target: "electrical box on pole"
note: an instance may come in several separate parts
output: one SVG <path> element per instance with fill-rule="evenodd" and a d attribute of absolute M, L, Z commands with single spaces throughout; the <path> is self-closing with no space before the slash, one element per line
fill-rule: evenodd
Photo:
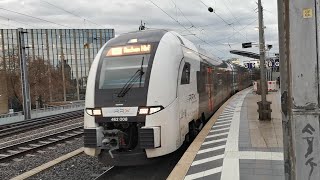
<path fill-rule="evenodd" d="M 24 39 L 24 33 L 22 28 L 20 28 L 16 31 L 18 31 L 18 50 L 20 63 L 21 79 L 22 92 L 23 100 L 23 107 L 24 119 L 31 119 L 31 105 L 30 90 L 28 78 L 28 69 L 26 61 L 26 57 Z"/>
<path fill-rule="evenodd" d="M 252 47 L 252 43 L 250 42 L 246 43 L 242 43 L 242 48 L 251 48 Z"/>
<path fill-rule="evenodd" d="M 283 128 L 284 148 L 285 171 L 286 179 L 293 180 L 320 180 L 320 130 L 319 126 L 320 112 L 320 90 L 319 73 L 320 69 L 319 54 L 320 33 L 319 28 L 320 23 L 319 4 L 319 0 L 278 0 L 279 43 L 280 55 L 281 87 L 281 99 Z"/>

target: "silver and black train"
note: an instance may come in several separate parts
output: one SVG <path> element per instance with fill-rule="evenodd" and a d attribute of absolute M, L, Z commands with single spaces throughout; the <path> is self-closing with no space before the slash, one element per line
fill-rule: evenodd
<path fill-rule="evenodd" d="M 175 32 L 164 30 L 146 30 L 121 35 L 107 42 L 98 53 L 91 66 L 87 84 L 84 121 L 84 139 L 85 153 L 92 156 L 98 156 L 100 161 L 108 165 L 123 166 L 137 165 L 146 163 L 154 158 L 174 152 L 185 142 L 193 139 L 206 122 L 224 101 L 237 91 L 244 89 L 250 85 L 249 73 L 243 68 L 213 58 L 197 48 L 193 43 Z"/>

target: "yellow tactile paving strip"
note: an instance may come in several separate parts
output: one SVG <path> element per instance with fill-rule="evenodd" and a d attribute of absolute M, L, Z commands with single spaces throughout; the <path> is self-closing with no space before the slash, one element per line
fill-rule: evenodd
<path fill-rule="evenodd" d="M 217 120 L 218 118 L 225 108 L 229 103 L 235 96 L 233 96 L 224 103 L 216 112 L 207 123 L 205 126 L 192 143 L 186 151 L 173 170 L 168 177 L 167 180 L 183 180 L 188 171 L 195 157 L 206 137 L 214 124 Z"/>

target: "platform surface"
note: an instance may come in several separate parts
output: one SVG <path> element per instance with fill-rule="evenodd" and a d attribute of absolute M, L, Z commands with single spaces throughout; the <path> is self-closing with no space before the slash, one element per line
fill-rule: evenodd
<path fill-rule="evenodd" d="M 228 100 L 213 116 L 190 146 L 167 179 L 183 179 L 188 180 L 192 179 L 215 180 L 274 180 L 284 180 L 283 148 L 280 99 L 279 92 L 270 92 L 267 96 L 267 100 L 272 102 L 271 106 L 272 112 L 272 121 L 259 121 L 257 109 L 258 107 L 257 102 L 260 101 L 260 96 L 255 94 L 251 87 L 238 93 Z"/>

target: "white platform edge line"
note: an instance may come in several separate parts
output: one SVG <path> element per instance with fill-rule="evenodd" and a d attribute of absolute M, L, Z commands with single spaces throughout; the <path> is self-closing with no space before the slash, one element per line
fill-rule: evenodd
<path fill-rule="evenodd" d="M 221 114 L 221 115 L 233 113 L 234 111 L 234 109 L 225 109 Z"/>
<path fill-rule="evenodd" d="M 219 119 L 215 122 L 221 122 L 232 121 L 232 118 L 228 118 L 224 119 Z"/>
<path fill-rule="evenodd" d="M 222 146 L 214 147 L 212 149 L 212 147 L 204 149 L 198 151 L 197 154 L 201 154 L 213 151 L 220 150 L 225 148 L 225 145 L 220 145 Z"/>
<path fill-rule="evenodd" d="M 230 104 L 226 106 L 224 110 L 236 109 L 235 108 L 235 106 L 231 106 Z"/>
<path fill-rule="evenodd" d="M 223 159 L 225 155 L 224 154 L 220 154 L 222 155 L 219 155 L 203 159 L 192 162 L 191 166 L 194 166 L 199 165 L 204 163 L 209 162 L 216 160 Z"/>
<path fill-rule="evenodd" d="M 231 120 L 233 116 L 232 114 L 231 116 L 227 116 L 221 117 L 218 118 L 217 121 L 226 119 L 230 119 Z"/>
<path fill-rule="evenodd" d="M 229 126 L 228 128 L 218 129 L 211 130 L 209 131 L 210 133 L 219 131 L 228 130 L 231 128 Z"/>
<path fill-rule="evenodd" d="M 215 140 L 204 142 L 203 141 L 202 145 L 214 144 L 212 143 L 222 142 L 227 140 L 227 138 L 222 138 L 224 139 Z"/>
<path fill-rule="evenodd" d="M 218 125 L 223 123 L 228 124 L 229 124 L 233 121 L 229 120 L 224 120 L 226 121 L 218 121 L 211 127 L 215 127 L 215 125 Z"/>
<path fill-rule="evenodd" d="M 206 171 L 205 170 L 204 177 L 207 176 L 212 175 L 218 173 L 222 171 L 222 166 L 218 167 L 215 168 L 211 169 L 210 169 Z"/>
<path fill-rule="evenodd" d="M 221 133 L 207 136 L 205 139 L 210 138 L 221 136 L 226 135 L 228 135 L 228 132 L 224 132 L 226 133 Z"/>
<path fill-rule="evenodd" d="M 221 118 L 232 117 L 234 113 L 234 112 L 233 112 L 229 114 L 222 114 L 217 118 Z"/>
<path fill-rule="evenodd" d="M 234 113 L 233 111 L 232 113 L 228 114 L 222 114 L 217 118 L 226 118 L 231 117 L 231 119 Z"/>
<path fill-rule="evenodd" d="M 222 124 L 220 125 L 213 125 L 211 129 L 217 128 L 225 126 L 230 126 L 230 124 Z"/>
<path fill-rule="evenodd" d="M 238 151 L 238 145 L 240 121 L 240 115 L 243 102 L 246 96 L 251 90 L 251 88 L 238 95 L 238 98 L 232 102 L 236 103 L 235 104 L 235 110 L 232 118 L 232 122 L 230 128 L 226 145 L 225 153 L 225 157 L 223 161 L 222 171 L 221 176 L 221 180 L 239 180 L 240 176 L 239 162 L 239 158 L 235 156 L 234 158 L 235 154 L 239 154 Z M 232 172 L 234 173 L 229 173 Z"/>
<path fill-rule="evenodd" d="M 191 174 L 185 177 L 184 180 L 191 180 L 199 178 L 206 176 L 212 175 L 217 173 L 221 172 L 222 168 L 223 167 L 219 167 L 215 168 L 208 170 L 200 172 L 193 174 Z"/>

